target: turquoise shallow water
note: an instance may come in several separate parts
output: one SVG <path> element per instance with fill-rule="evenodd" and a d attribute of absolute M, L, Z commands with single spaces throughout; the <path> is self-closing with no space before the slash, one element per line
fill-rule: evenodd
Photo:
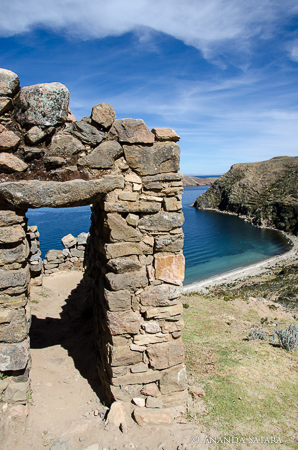
<path fill-rule="evenodd" d="M 199 211 L 189 205 L 202 193 L 206 191 L 207 187 L 193 187 L 185 189 L 183 196 L 183 210 L 185 217 L 183 228 L 185 235 L 184 253 L 186 260 L 186 270 L 185 285 L 254 263 L 284 252 L 290 248 L 286 239 L 278 232 L 256 228 L 239 218 L 210 211 Z M 62 249 L 61 238 L 69 233 L 76 236 L 83 231 L 88 231 L 90 224 L 90 207 L 62 208 L 57 209 L 45 208 L 27 211 L 28 225 L 37 225 L 40 232 L 41 250 L 43 257 L 49 249 Z"/>

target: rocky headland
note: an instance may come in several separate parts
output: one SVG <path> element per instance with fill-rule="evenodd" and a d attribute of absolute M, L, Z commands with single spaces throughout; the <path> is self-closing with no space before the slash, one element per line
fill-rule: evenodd
<path fill-rule="evenodd" d="M 233 213 L 245 218 L 257 226 L 270 227 L 283 231 L 287 233 L 297 235 L 298 231 L 298 194 L 297 190 L 298 180 L 298 157 L 294 157 L 283 156 L 273 158 L 267 161 L 252 163 L 243 163 L 233 165 L 229 171 L 214 182 L 207 192 L 198 197 L 194 205 L 197 209 L 214 209 L 222 212 Z"/>
<path fill-rule="evenodd" d="M 184 176 L 182 180 L 183 184 L 184 187 L 201 186 L 208 186 L 213 184 L 218 178 L 216 177 L 202 178 L 194 176 Z"/>

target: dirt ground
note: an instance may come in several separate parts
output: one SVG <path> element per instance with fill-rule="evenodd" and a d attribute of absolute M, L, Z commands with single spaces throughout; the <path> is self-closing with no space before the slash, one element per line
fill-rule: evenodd
<path fill-rule="evenodd" d="M 90 450 L 115 449 L 129 448 L 136 449 L 160 449 L 169 450 L 173 449 L 198 448 L 198 441 L 203 441 L 203 434 L 198 426 L 189 423 L 182 417 L 176 419 L 175 425 L 141 428 L 128 415 L 128 431 L 126 435 L 117 430 L 110 432 L 104 430 L 106 409 L 100 401 L 101 391 L 97 381 L 94 359 L 94 351 L 92 317 L 85 317 L 80 309 L 81 300 L 85 293 L 81 272 L 61 272 L 44 278 L 44 287 L 31 286 L 31 306 L 32 322 L 30 334 L 32 362 L 29 415 L 25 423 L 17 423 L 8 419 L 2 428 L 0 443 L 0 450 L 38 450 L 42 449 L 63 450 L 83 450 L 94 444 Z"/>

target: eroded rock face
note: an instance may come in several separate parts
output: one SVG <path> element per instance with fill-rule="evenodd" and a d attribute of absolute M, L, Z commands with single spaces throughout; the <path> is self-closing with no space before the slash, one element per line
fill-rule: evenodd
<path fill-rule="evenodd" d="M 55 82 L 53 83 L 47 83 L 24 87 L 16 100 L 16 119 L 23 125 L 31 125 L 54 126 L 58 124 L 62 124 L 66 121 L 68 113 L 69 93 L 67 88 L 60 83 Z"/>

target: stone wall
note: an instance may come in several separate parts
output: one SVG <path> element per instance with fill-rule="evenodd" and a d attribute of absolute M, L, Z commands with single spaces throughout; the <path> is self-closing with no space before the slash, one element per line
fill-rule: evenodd
<path fill-rule="evenodd" d="M 29 254 L 28 239 L 34 242 L 36 230 L 27 230 L 25 215 L 27 208 L 76 206 L 92 204 L 91 228 L 85 258 L 86 269 L 85 276 L 91 284 L 91 296 L 98 353 L 97 358 L 98 374 L 105 388 L 107 404 L 117 400 L 130 401 L 149 408 L 161 408 L 183 404 L 187 394 L 181 330 L 183 326 L 180 290 L 184 277 L 183 234 L 181 229 L 184 219 L 181 211 L 182 175 L 178 173 L 180 156 L 179 137 L 173 130 L 157 128 L 150 131 L 141 119 L 117 119 L 112 106 L 102 103 L 94 106 L 90 116 L 76 122 L 68 107 L 68 90 L 59 83 L 43 84 L 20 88 L 17 75 L 1 68 L 0 73 L 0 203 L 1 213 L 0 250 L 1 254 L 0 285 L 0 362 L 2 398 L 6 403 L 26 405 L 28 397 L 30 360 L 28 338 L 30 313 L 27 311 L 29 272 L 29 263 L 39 256 L 38 252 Z"/>

